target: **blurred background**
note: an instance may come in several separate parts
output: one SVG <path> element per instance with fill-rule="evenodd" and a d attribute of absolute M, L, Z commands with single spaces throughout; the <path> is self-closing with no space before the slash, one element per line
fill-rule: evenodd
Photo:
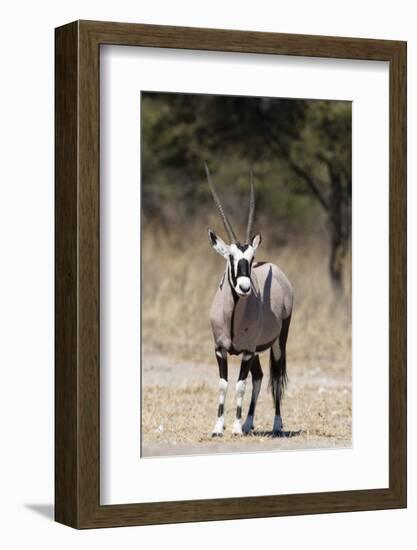
<path fill-rule="evenodd" d="M 145 389 L 143 423 L 145 437 L 149 442 L 192 441 L 209 433 L 216 409 L 217 370 L 209 321 L 209 308 L 225 266 L 225 261 L 212 250 L 207 238 L 207 228 L 211 227 L 225 240 L 225 233 L 211 197 L 204 170 L 204 161 L 208 163 L 217 192 L 236 232 L 243 240 L 248 213 L 250 172 L 254 175 L 256 194 L 256 218 L 254 230 L 262 232 L 263 240 L 256 259 L 275 262 L 287 275 L 295 288 L 295 306 L 288 345 L 289 377 L 305 389 L 304 381 L 318 391 L 321 387 L 318 414 L 328 388 L 340 387 L 343 404 L 336 410 L 329 400 L 334 429 L 325 435 L 350 441 L 351 316 L 351 102 L 320 100 L 246 97 L 142 92 L 141 102 L 142 184 L 142 377 Z M 187 439 L 178 427 L 167 428 L 169 414 L 180 414 L 175 406 L 160 418 L 154 402 L 176 400 L 163 394 L 175 387 L 192 389 L 197 383 L 208 386 L 195 391 L 202 393 L 207 389 L 211 415 L 207 426 L 196 427 Z M 184 411 L 184 430 L 188 415 Z M 314 375 L 322 380 L 317 385 Z"/>

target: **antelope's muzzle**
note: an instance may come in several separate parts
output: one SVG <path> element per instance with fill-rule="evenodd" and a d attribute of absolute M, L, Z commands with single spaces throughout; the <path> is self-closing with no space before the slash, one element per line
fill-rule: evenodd
<path fill-rule="evenodd" d="M 251 290 L 250 269 L 249 263 L 247 259 L 242 259 L 238 261 L 237 270 L 237 275 L 236 279 L 237 283 L 236 288 L 236 292 L 241 296 L 245 296 L 249 295 Z"/>

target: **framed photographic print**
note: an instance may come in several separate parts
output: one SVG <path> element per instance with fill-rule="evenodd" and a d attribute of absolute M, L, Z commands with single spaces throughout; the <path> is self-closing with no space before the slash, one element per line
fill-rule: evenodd
<path fill-rule="evenodd" d="M 78 528 L 90 528 L 397 508 L 406 507 L 406 46 L 405 42 L 84 21 L 76 21 L 56 29 L 56 521 Z"/>

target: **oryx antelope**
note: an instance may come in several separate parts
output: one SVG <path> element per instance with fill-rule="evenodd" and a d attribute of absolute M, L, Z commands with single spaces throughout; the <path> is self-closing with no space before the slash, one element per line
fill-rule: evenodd
<path fill-rule="evenodd" d="M 227 234 L 230 244 L 226 244 L 213 230 L 208 230 L 209 241 L 214 250 L 226 259 L 226 268 L 215 295 L 211 308 L 210 317 L 215 346 L 215 352 L 219 369 L 219 402 L 217 418 L 212 435 L 221 436 L 225 427 L 224 422 L 224 406 L 228 385 L 228 372 L 227 355 L 243 355 L 236 387 L 236 416 L 231 433 L 239 435 L 253 431 L 255 410 L 263 375 L 258 353 L 270 349 L 270 382 L 275 408 L 275 414 L 272 431 L 277 435 L 281 434 L 283 425 L 281 419 L 280 402 L 286 382 L 286 345 L 293 305 L 293 289 L 285 274 L 274 264 L 267 262 L 254 262 L 255 253 L 261 242 L 261 234 L 252 235 L 255 210 L 255 201 L 253 180 L 251 176 L 251 186 L 248 222 L 244 244 L 239 241 L 225 213 L 213 185 L 208 167 L 204 164 L 210 189 Z M 242 424 L 242 406 L 249 370 L 252 376 L 252 396 L 246 421 Z"/>

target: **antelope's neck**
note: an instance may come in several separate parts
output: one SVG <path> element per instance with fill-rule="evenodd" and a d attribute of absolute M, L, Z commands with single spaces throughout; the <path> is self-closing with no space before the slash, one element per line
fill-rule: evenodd
<path fill-rule="evenodd" d="M 248 350 L 252 348 L 251 342 L 259 329 L 258 323 L 259 317 L 259 288 L 256 275 L 252 270 L 251 277 L 252 290 L 249 296 L 245 297 L 240 297 L 233 288 L 229 270 L 229 265 L 225 274 L 223 290 L 224 294 L 223 304 L 224 310 L 224 320 L 228 330 L 233 349 L 238 353 L 243 350 Z"/>

